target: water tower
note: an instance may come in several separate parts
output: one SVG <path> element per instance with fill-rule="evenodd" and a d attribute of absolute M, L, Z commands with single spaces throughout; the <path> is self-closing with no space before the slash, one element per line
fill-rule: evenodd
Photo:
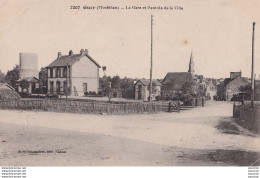
<path fill-rule="evenodd" d="M 38 55 L 35 53 L 20 53 L 20 79 L 25 78 L 29 78 L 36 77 L 37 79 L 39 78 L 38 65 Z"/>

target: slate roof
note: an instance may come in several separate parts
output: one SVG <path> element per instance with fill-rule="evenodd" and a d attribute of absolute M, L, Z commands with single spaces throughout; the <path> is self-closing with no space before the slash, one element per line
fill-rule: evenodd
<path fill-rule="evenodd" d="M 83 56 L 87 56 L 92 62 L 100 68 L 101 67 L 92 57 L 87 54 L 82 55 L 80 54 L 74 54 L 70 56 L 68 55 L 61 56 L 61 57 L 55 60 L 50 64 L 46 67 L 48 68 L 49 67 L 60 67 L 67 66 L 67 64 L 70 66 L 74 64 L 76 62 L 80 60 Z"/>
<path fill-rule="evenodd" d="M 249 79 L 245 77 L 237 77 L 233 78 L 228 78 L 224 79 L 224 86 L 226 86 L 234 80 L 238 78 L 240 78 L 246 82 L 249 83 Z"/>
<path fill-rule="evenodd" d="M 191 73 L 187 72 L 171 72 L 167 73 L 162 83 L 162 84 L 166 84 L 166 83 L 171 81 L 169 80 L 173 80 L 174 82 L 174 88 L 177 89 L 182 89 L 183 84 L 185 84 L 187 82 L 194 82 L 194 78 Z"/>
<path fill-rule="evenodd" d="M 26 77 L 22 78 L 16 81 L 19 82 L 23 80 L 25 80 L 29 82 L 40 82 L 38 81 L 40 80 L 35 77 Z"/>
<path fill-rule="evenodd" d="M 0 89 L 4 88 L 4 86 L 6 86 L 12 90 L 15 90 L 13 87 L 6 83 L 0 83 Z"/>
<path fill-rule="evenodd" d="M 143 85 L 148 86 L 150 85 L 150 80 L 146 79 L 142 79 L 138 80 L 135 84 L 138 84 L 136 83 L 141 82 Z M 153 80 L 152 83 L 154 86 L 161 86 L 162 85 L 159 81 L 155 80 Z"/>

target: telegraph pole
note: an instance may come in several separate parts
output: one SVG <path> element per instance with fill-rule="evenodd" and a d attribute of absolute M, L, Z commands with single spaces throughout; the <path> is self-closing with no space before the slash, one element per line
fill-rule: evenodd
<path fill-rule="evenodd" d="M 252 41 L 252 62 L 251 77 L 251 107 L 254 108 L 254 36 L 255 26 L 255 22 L 253 22 L 253 26 Z"/>
<path fill-rule="evenodd" d="M 151 96 L 152 94 L 152 58 L 153 52 L 152 54 L 153 46 L 153 15 L 151 15 L 151 59 L 150 74 L 150 83 L 149 98 L 149 102 L 153 101 L 152 100 Z"/>

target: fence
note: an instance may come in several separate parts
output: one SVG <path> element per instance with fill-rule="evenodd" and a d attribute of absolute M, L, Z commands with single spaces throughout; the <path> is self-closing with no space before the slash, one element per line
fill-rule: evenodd
<path fill-rule="evenodd" d="M 233 108 L 233 117 L 237 118 L 235 119 L 238 124 L 256 133 L 260 133 L 260 108 L 258 105 L 254 108 L 251 108 L 250 105 L 243 105 L 239 103 L 234 103 Z"/>
<path fill-rule="evenodd" d="M 61 100 L 39 99 L 24 99 L 22 100 L 4 101 L 0 101 L 0 109 L 7 109 L 30 110 L 35 110 L 55 112 L 81 113 L 98 114 L 104 113 L 109 114 L 121 114 L 142 113 L 147 112 L 151 113 L 163 111 L 168 111 L 168 103 L 156 103 L 154 102 L 150 103 L 136 102 L 116 103 L 96 102 L 78 101 L 68 100 L 66 103 L 66 100 Z"/>

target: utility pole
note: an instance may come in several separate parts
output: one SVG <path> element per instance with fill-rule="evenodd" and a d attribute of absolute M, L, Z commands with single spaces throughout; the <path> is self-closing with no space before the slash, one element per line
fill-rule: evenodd
<path fill-rule="evenodd" d="M 150 83 L 149 98 L 149 102 L 153 101 L 152 100 L 151 96 L 152 94 L 152 58 L 153 52 L 152 54 L 153 46 L 153 15 L 151 15 L 151 59 L 150 74 Z"/>
<path fill-rule="evenodd" d="M 254 36 L 255 26 L 255 22 L 253 22 L 253 26 L 252 41 L 252 62 L 251 77 L 251 107 L 254 108 Z"/>

